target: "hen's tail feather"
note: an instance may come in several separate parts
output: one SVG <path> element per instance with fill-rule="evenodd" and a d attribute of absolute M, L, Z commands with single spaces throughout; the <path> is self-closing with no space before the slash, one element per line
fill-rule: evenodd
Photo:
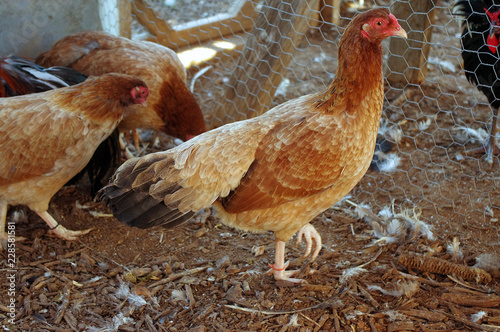
<path fill-rule="evenodd" d="M 162 199 L 155 198 L 146 191 L 138 191 L 129 189 L 119 188 L 114 185 L 109 185 L 98 192 L 96 200 L 101 200 L 104 205 L 108 206 L 115 217 L 121 222 L 129 226 L 141 228 L 148 228 L 160 225 L 167 228 L 171 228 L 188 220 L 195 214 L 192 211 L 184 212 L 179 211 L 175 205 L 166 205 Z"/>
<path fill-rule="evenodd" d="M 106 184 L 112 175 L 121 159 L 121 150 L 119 140 L 119 130 L 115 129 L 112 134 L 99 145 L 95 151 L 91 159 L 84 169 L 72 178 L 66 185 L 72 185 L 77 184 L 87 173 L 90 183 L 91 196 L 94 197 L 98 191 Z"/>

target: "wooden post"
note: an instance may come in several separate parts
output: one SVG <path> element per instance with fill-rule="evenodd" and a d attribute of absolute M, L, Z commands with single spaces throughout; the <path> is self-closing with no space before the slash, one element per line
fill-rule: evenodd
<path fill-rule="evenodd" d="M 340 5 L 341 0 L 320 0 L 320 22 L 321 20 L 327 23 L 338 24 L 338 23 L 340 19 Z"/>
<path fill-rule="evenodd" d="M 423 82 L 427 73 L 427 61 L 430 49 L 430 43 L 432 35 L 432 26 L 435 16 L 435 7 L 433 1 L 427 0 L 403 0 L 394 2 L 391 12 L 398 18 L 400 24 L 408 32 L 408 39 L 394 38 L 390 38 L 390 55 L 388 61 L 388 72 L 387 78 L 390 83 L 396 86 L 403 86 L 407 84 L 419 84 Z"/>
<path fill-rule="evenodd" d="M 131 37 L 131 24 L 132 20 L 131 15 L 131 4 L 129 0 L 99 0 L 98 3 L 99 9 L 99 13 L 101 20 L 103 30 L 107 32 L 117 36 L 121 36 L 129 38 Z"/>
<path fill-rule="evenodd" d="M 265 0 L 255 22 L 254 28 L 248 39 L 225 91 L 225 97 L 220 106 L 215 110 L 211 126 L 216 127 L 231 122 L 245 119 L 260 115 L 268 110 L 275 92 L 283 77 L 283 73 L 287 68 L 293 56 L 295 50 L 309 28 L 308 21 L 313 15 L 318 5 L 318 0 Z"/>
<path fill-rule="evenodd" d="M 219 39 L 226 36 L 232 36 L 237 33 L 243 31 L 250 31 L 253 26 L 254 21 L 255 5 L 254 1 L 248 0 L 239 0 L 233 3 L 228 13 L 222 13 L 209 17 L 172 26 L 159 16 L 153 8 L 143 0 L 133 0 L 132 12 L 139 22 L 142 25 L 155 37 L 155 41 L 176 51 L 178 51 L 187 45 L 198 45 L 202 42 Z"/>

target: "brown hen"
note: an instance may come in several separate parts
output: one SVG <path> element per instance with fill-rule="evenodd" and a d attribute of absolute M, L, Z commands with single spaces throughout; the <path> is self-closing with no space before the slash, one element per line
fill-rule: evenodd
<path fill-rule="evenodd" d="M 71 231 L 58 224 L 47 211 L 49 202 L 53 195 L 88 163 L 98 145 L 113 132 L 124 116 L 134 105 L 145 103 L 149 92 L 145 83 L 141 80 L 127 75 L 115 74 L 108 74 L 100 77 L 89 78 L 85 82 L 71 86 L 39 93 L 0 99 L 0 240 L 5 241 L 7 237 L 5 230 L 6 215 L 8 205 L 26 205 L 40 216 L 58 236 L 70 240 L 75 239 L 77 235 L 86 234 L 90 230 L 80 231 Z"/>
<path fill-rule="evenodd" d="M 358 15 L 349 24 L 339 43 L 338 68 L 335 79 L 326 90 L 285 102 L 259 117 L 226 125 L 201 135 L 171 150 L 152 154 L 126 162 L 116 172 L 111 184 L 101 190 L 98 196 L 119 220 L 129 225 L 144 228 L 157 225 L 172 226 L 189 219 L 196 211 L 214 205 L 221 222 L 242 230 L 255 232 L 274 231 L 276 240 L 276 257 L 273 267 L 275 279 L 301 283 L 301 279 L 291 278 L 296 271 L 285 271 L 284 251 L 286 242 L 297 232 L 307 240 L 306 256 L 310 252 L 313 240 L 317 243 L 311 257 L 315 259 L 321 248 L 321 238 L 309 221 L 344 197 L 361 179 L 369 167 L 373 153 L 383 104 L 382 40 L 390 36 L 406 37 L 406 33 L 400 26 L 395 17 L 385 9 L 374 9 Z"/>
<path fill-rule="evenodd" d="M 185 141 L 207 130 L 201 110 L 193 95 L 186 86 L 186 71 L 175 52 L 168 48 L 152 42 L 132 40 L 98 31 L 88 31 L 67 36 L 59 41 L 48 51 L 36 57 L 36 63 L 45 67 L 58 66 L 70 67 L 88 76 L 97 76 L 109 73 L 119 73 L 131 75 L 143 79 L 151 91 L 147 106 L 136 105 L 120 124 L 118 129 L 125 131 L 141 128 L 162 131 Z"/>

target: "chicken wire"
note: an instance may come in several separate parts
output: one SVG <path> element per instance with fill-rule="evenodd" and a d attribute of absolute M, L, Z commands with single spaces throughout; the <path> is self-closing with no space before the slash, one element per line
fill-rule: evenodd
<path fill-rule="evenodd" d="M 435 224 L 444 224 L 444 231 L 452 234 L 458 229 L 479 227 L 486 223 L 493 226 L 498 236 L 497 216 L 500 208 L 498 159 L 494 158 L 492 170 L 482 156 L 475 157 L 466 155 L 465 150 L 480 146 L 486 140 L 492 111 L 485 97 L 465 79 L 460 56 L 460 20 L 451 14 L 450 1 L 433 0 L 435 19 L 426 29 L 432 29 L 432 38 L 421 43 L 431 48 L 424 60 L 425 78 L 420 84 L 386 82 L 386 92 L 380 134 L 394 145 L 387 158 L 387 168 L 380 171 L 369 171 L 363 180 L 352 192 L 353 199 L 370 205 L 376 212 L 388 206 L 413 209 L 422 219 Z M 295 14 L 290 4 L 280 7 L 278 15 L 282 21 L 301 15 L 308 25 L 304 32 L 293 31 L 301 36 L 300 43 L 293 43 L 291 48 L 281 50 L 280 56 L 291 55 L 291 60 L 279 72 L 267 71 L 247 74 L 259 84 L 252 84 L 244 80 L 232 80 L 233 71 L 248 71 L 258 65 L 241 59 L 246 53 L 242 45 L 252 36 L 251 30 L 221 33 L 238 26 L 239 20 L 251 18 L 255 22 L 259 14 L 273 10 L 273 1 L 252 1 L 254 13 L 245 12 L 218 25 L 213 19 L 235 10 L 235 3 L 241 7 L 245 2 L 222 1 L 152 0 L 144 2 L 147 7 L 154 10 L 159 21 L 164 20 L 173 27 L 195 20 L 204 26 L 189 30 L 189 40 L 177 40 L 167 44 L 181 54 L 201 55 L 208 43 L 226 42 L 235 48 L 221 48 L 206 60 L 187 62 L 191 86 L 204 112 L 207 122 L 215 126 L 232 121 L 255 116 L 268 109 L 287 100 L 326 88 L 334 77 L 337 64 L 337 47 L 344 28 L 354 14 L 376 6 L 384 6 L 392 10 L 394 3 L 379 1 L 343 1 L 335 8 L 325 3 L 322 9 L 338 10 L 339 16 L 335 25 L 322 16 L 321 5 L 316 1 L 309 1 L 307 11 Z M 132 1 L 132 38 L 166 41 L 165 36 L 155 36 L 137 20 L 136 1 Z M 227 105 L 234 105 L 237 99 L 250 100 L 267 93 L 269 102 L 262 104 L 242 103 L 244 107 L 234 108 Z M 391 57 L 390 38 L 384 42 L 385 77 L 393 74 L 386 64 Z M 269 31 L 279 34 L 278 22 L 267 22 L 265 26 L 256 27 L 258 32 Z M 243 93 L 227 99 L 227 91 L 236 84 L 244 85 Z M 414 11 L 416 1 L 403 1 L 409 4 L 413 14 L 425 14 L 430 16 L 430 12 Z M 271 75 L 279 75 L 278 83 L 264 84 Z M 420 32 L 411 27 L 407 30 L 410 42 L 415 33 Z M 217 118 L 216 113 L 220 109 L 227 110 L 223 118 Z M 279 35 L 281 41 L 289 39 L 290 35 Z M 268 48 L 271 44 L 263 44 L 258 47 Z M 292 15 L 287 15 L 286 10 L 292 10 Z M 211 38 L 202 40 L 209 33 Z"/>

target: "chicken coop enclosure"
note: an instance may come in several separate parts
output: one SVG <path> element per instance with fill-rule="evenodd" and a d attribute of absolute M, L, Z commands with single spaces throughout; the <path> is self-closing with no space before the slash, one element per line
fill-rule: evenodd
<path fill-rule="evenodd" d="M 453 13 L 451 0 L 196 0 L 113 0 L 81 1 L 81 12 L 90 15 L 64 31 L 65 25 L 54 12 L 63 10 L 59 1 L 33 1 L 28 1 L 33 20 L 24 15 L 18 32 L 8 30 L 6 46 L 18 42 L 20 47 L 0 48 L 0 56 L 16 55 L 34 57 L 67 34 L 85 30 L 102 30 L 131 39 L 153 41 L 175 50 L 188 73 L 187 84 L 201 107 L 208 129 L 257 116 L 286 101 L 327 88 L 336 75 L 338 42 L 352 16 L 374 7 L 388 7 L 408 34 L 408 39 L 390 37 L 383 42 L 385 96 L 376 149 L 371 167 L 350 195 L 312 221 L 323 237 L 323 250 L 317 260 L 302 270 L 307 283 L 293 288 L 277 287 L 266 273 L 274 248 L 273 234 L 250 234 L 219 224 L 209 211 L 174 229 L 134 229 L 117 222 L 83 190 L 64 188 L 51 200 L 50 210 L 66 225 L 77 229 L 93 227 L 94 231 L 74 242 L 47 236 L 46 225 L 30 212 L 16 222 L 16 232 L 27 239 L 16 244 L 16 322 L 9 321 L 9 284 L 5 276 L 0 282 L 0 320 L 4 331 L 446 331 L 494 331 L 500 328 L 500 159 L 496 154 L 490 164 L 483 154 L 467 153 L 488 143 L 494 110 L 485 95 L 466 79 L 461 52 L 462 19 Z M 290 265 L 301 266 L 302 247 L 288 246 Z M 160 143 L 147 146 L 146 154 L 171 147 L 170 137 L 160 136 Z M 8 274 L 4 252 L 0 274 Z M 475 268 L 489 276 L 482 278 Z"/>

